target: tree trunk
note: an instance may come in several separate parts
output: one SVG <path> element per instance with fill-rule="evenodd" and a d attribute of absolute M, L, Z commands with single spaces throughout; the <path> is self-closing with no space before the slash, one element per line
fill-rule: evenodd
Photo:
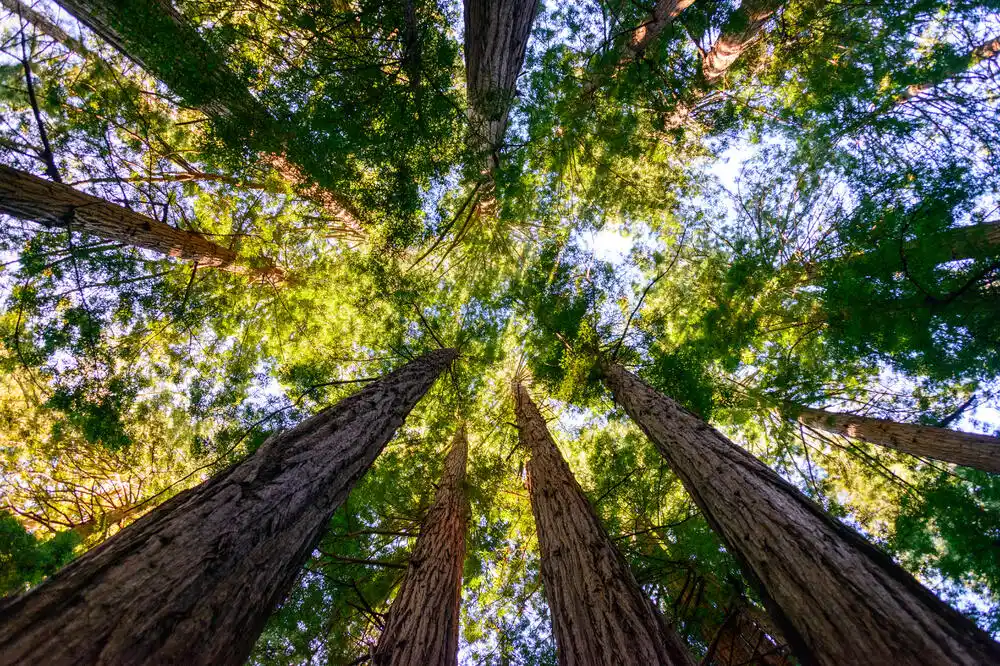
<path fill-rule="evenodd" d="M 196 262 L 201 267 L 213 267 L 234 273 L 245 274 L 272 281 L 281 281 L 284 276 L 284 270 L 269 264 L 255 269 L 240 263 L 236 253 L 211 241 L 196 233 L 178 229 L 147 216 L 57 183 L 0 164 L 0 212 L 18 218 L 40 223 L 49 227 L 60 227 L 131 245 L 187 261 Z"/>
<path fill-rule="evenodd" d="M 424 520 L 404 579 L 391 607 L 373 657 L 375 666 L 457 666 L 462 576 L 466 546 L 465 538 L 469 514 L 469 503 L 464 490 L 467 454 L 467 441 L 464 426 L 460 426 L 445 462 L 445 469 L 432 506 Z"/>
<path fill-rule="evenodd" d="M 111 526 L 128 519 L 135 514 L 147 508 L 147 502 L 141 502 L 134 505 L 113 509 L 104 513 L 93 516 L 87 520 L 72 526 L 71 530 L 79 536 L 81 541 L 85 541 L 95 534 L 100 532 L 106 535 L 107 529 Z"/>
<path fill-rule="evenodd" d="M 408 412 L 456 356 L 455 350 L 445 349 L 429 353 L 296 426 L 267 440 L 252 456 L 194 488 L 177 495 L 68 566 L 28 594 L 0 603 L 0 664 L 243 664 L 271 611 L 290 588 L 333 513 L 405 419 Z"/>
<path fill-rule="evenodd" d="M 614 546 L 551 437 L 541 415 L 524 387 L 519 384 L 515 387 L 517 423 L 520 443 L 531 455 L 527 464 L 528 484 L 540 550 L 542 578 L 552 618 L 552 628 L 558 649 L 559 663 L 565 666 L 605 664 L 627 666 L 694 664 L 676 632 L 665 627 L 657 611 L 646 597 L 621 555 Z"/>
<path fill-rule="evenodd" d="M 516 82 L 524 62 L 527 44 L 538 7 L 538 0 L 464 0 L 465 51 L 468 110 L 470 125 L 471 148 L 484 157 L 486 173 L 492 173 L 499 164 L 498 152 L 502 145 L 510 109 L 516 94 Z"/>
<path fill-rule="evenodd" d="M 685 9 L 692 4 L 695 0 L 658 0 L 648 20 L 633 30 L 626 45 L 625 53 L 619 63 L 632 58 L 646 50 L 649 46 L 680 14 Z"/>
<path fill-rule="evenodd" d="M 704 80 L 711 84 L 720 78 L 756 40 L 762 28 L 769 18 L 784 4 L 786 0 L 743 0 L 740 6 L 723 27 L 722 31 L 702 60 L 702 73 Z"/>
<path fill-rule="evenodd" d="M 269 149 L 263 160 L 304 197 L 312 200 L 360 237 L 365 235 L 356 211 L 342 196 L 318 185 L 285 155 L 286 136 L 278 121 L 250 92 L 245 82 L 230 69 L 224 59 L 202 38 L 197 29 L 166 0 L 57 0 L 60 5 L 100 37 L 163 83 L 188 104 L 200 110 L 225 128 L 225 133 L 237 132 L 240 136 L 262 138 Z"/>
<path fill-rule="evenodd" d="M 895 100 L 895 104 L 902 104 L 918 96 L 922 93 L 960 75 L 984 61 L 994 59 L 1000 56 L 1000 36 L 995 36 L 986 40 L 970 50 L 964 57 L 956 60 L 948 67 L 935 73 L 934 78 L 920 83 L 908 86 L 902 95 Z"/>
<path fill-rule="evenodd" d="M 702 421 L 616 364 L 603 365 L 604 379 L 617 400 L 653 442 L 742 567 L 747 578 L 757 586 L 768 609 L 799 659 L 808 664 L 888 663 L 897 664 L 979 664 L 1000 662 L 1000 646 L 969 620 L 952 609 L 855 532 L 831 518 L 776 473 Z"/>
<path fill-rule="evenodd" d="M 0 0 L 0 4 L 8 9 L 11 13 L 36 27 L 38 31 L 61 43 L 69 50 L 83 56 L 89 53 L 83 45 L 59 26 L 51 18 L 41 11 L 33 9 L 19 0 Z"/>
<path fill-rule="evenodd" d="M 957 431 L 946 428 L 905 423 L 850 414 L 832 412 L 821 409 L 799 406 L 798 420 L 806 425 L 917 456 L 925 457 L 1000 474 L 1000 438 L 987 435 Z"/>

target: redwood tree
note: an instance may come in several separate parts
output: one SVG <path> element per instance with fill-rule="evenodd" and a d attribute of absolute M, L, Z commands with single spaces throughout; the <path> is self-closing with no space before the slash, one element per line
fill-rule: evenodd
<path fill-rule="evenodd" d="M 806 663 L 825 664 L 866 663 L 920 664 L 933 663 L 994 663 L 1000 660 L 1000 646 L 978 627 L 935 596 L 889 558 L 848 527 L 830 517 L 775 472 L 701 420 L 615 363 L 602 366 L 604 379 L 616 399 L 653 442 L 760 593 L 768 609 L 799 658 Z"/>
<path fill-rule="evenodd" d="M 213 267 L 230 272 L 253 275 L 261 279 L 282 280 L 285 271 L 271 264 L 255 267 L 242 263 L 236 252 L 217 244 L 194 232 L 181 230 L 142 214 L 66 186 L 4 165 L 0 165 L 0 213 L 54 227 L 60 227 L 131 245 L 187 261 L 195 262 L 202 267 Z"/>
<path fill-rule="evenodd" d="M 60 571 L 32 592 L 0 603 L 0 664 L 53 663 L 106 663 L 243 664 L 272 609 L 288 591 L 332 515 L 402 423 L 409 411 L 458 354 L 454 349 L 442 349 L 427 354 L 294 427 L 269 439 L 248 459 L 168 501 Z"/>
<path fill-rule="evenodd" d="M 549 433 L 544 420 L 523 385 L 517 383 L 515 390 L 517 423 L 520 443 L 530 453 L 527 465 L 528 484 L 541 556 L 542 577 L 552 617 L 552 625 L 561 664 L 614 664 L 618 665 L 693 664 L 684 644 L 674 631 L 665 627 L 659 614 L 644 594 L 631 571 L 607 534 Z"/>
<path fill-rule="evenodd" d="M 462 576 L 466 546 L 465 539 L 469 514 L 469 503 L 464 489 L 467 455 L 467 439 L 464 426 L 459 427 L 445 461 L 445 469 L 432 506 L 424 520 L 405 577 L 393 602 L 373 657 L 373 663 L 379 666 L 451 666 L 457 664 Z"/>
<path fill-rule="evenodd" d="M 832 412 L 822 409 L 800 407 L 798 420 L 806 425 L 918 456 L 922 456 L 1000 474 L 1000 439 L 987 435 L 957 431 L 946 428 L 905 423 L 851 414 Z"/>

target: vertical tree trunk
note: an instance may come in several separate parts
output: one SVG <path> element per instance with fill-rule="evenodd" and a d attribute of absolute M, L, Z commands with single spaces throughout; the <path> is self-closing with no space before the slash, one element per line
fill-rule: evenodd
<path fill-rule="evenodd" d="M 702 59 L 702 76 L 709 83 L 713 83 L 723 75 L 756 40 L 761 29 L 769 18 L 784 4 L 786 0 L 743 0 L 740 6 L 723 27 L 722 32 Z"/>
<path fill-rule="evenodd" d="M 498 165 L 498 152 L 501 148 L 511 106 L 516 93 L 516 82 L 524 62 L 527 44 L 538 7 L 538 0 L 464 0 L 466 79 L 472 149 L 485 157 L 485 171 L 490 174 Z"/>
<path fill-rule="evenodd" d="M 432 506 L 424 520 L 404 579 L 391 607 L 373 658 L 375 666 L 457 666 L 462 574 L 466 547 L 465 538 L 470 507 L 464 489 L 467 454 L 467 441 L 464 426 L 459 426 L 445 462 L 445 469 Z"/>
<path fill-rule="evenodd" d="M 646 597 L 621 555 L 614 546 L 551 437 L 541 415 L 523 386 L 515 386 L 516 412 L 520 443 L 531 455 L 527 464 L 528 483 L 541 556 L 542 577 L 551 615 L 560 664 L 567 666 L 592 666 L 601 664 L 627 666 L 694 664 L 681 639 L 675 632 L 665 627 L 657 611 Z"/>
<path fill-rule="evenodd" d="M 798 421 L 806 425 L 918 456 L 926 457 L 995 473 L 1000 473 L 1000 438 L 980 434 L 957 431 L 946 428 L 896 422 L 888 420 L 835 412 L 806 407 L 799 407 Z"/>
<path fill-rule="evenodd" d="M 252 275 L 261 279 L 280 281 L 284 276 L 284 270 L 271 265 L 252 268 L 240 262 L 235 252 L 219 245 L 194 232 L 184 231 L 128 209 L 81 192 L 62 184 L 47 180 L 0 164 L 0 213 L 54 227 L 60 227 L 131 245 L 187 261 L 195 262 L 202 267 L 213 267 L 230 272 Z"/>
<path fill-rule="evenodd" d="M 57 0 L 60 5 L 104 40 L 164 84 L 188 104 L 200 110 L 223 127 L 227 134 L 235 133 L 245 138 L 253 137 L 269 147 L 263 160 L 273 167 L 283 179 L 304 197 L 312 200 L 358 236 L 366 235 L 355 210 L 341 195 L 320 186 L 285 154 L 286 136 L 278 121 L 254 96 L 243 81 L 200 35 L 197 29 L 166 0 Z"/>
<path fill-rule="evenodd" d="M 811 664 L 881 663 L 886 664 L 979 664 L 1000 662 L 1000 646 L 965 617 L 953 610 L 851 529 L 834 520 L 764 464 L 734 444 L 717 431 L 616 364 L 603 365 L 604 378 L 617 400 L 650 438 L 738 561 L 749 579 L 756 584 L 772 616 L 801 661 Z"/>
<path fill-rule="evenodd" d="M 179 494 L 71 564 L 28 594 L 0 603 L 0 664 L 243 664 L 275 604 L 286 594 L 332 515 L 402 423 L 410 410 L 457 354 L 452 349 L 431 352 L 298 425 L 267 440 L 252 456 L 194 488 Z"/>

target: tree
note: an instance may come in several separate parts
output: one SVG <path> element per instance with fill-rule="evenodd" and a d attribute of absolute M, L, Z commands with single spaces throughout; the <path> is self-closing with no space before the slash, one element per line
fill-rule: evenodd
<path fill-rule="evenodd" d="M 0 640 L 5 664 L 39 659 L 116 662 L 170 660 L 192 663 L 242 664 L 274 605 L 284 596 L 330 517 L 434 380 L 456 358 L 455 350 L 445 349 L 430 353 L 315 416 L 268 440 L 254 455 L 199 486 L 173 498 L 95 550 L 76 561 L 27 595 L 5 601 L 0 609 Z M 115 607 L 113 615 L 100 609 Z"/>
<path fill-rule="evenodd" d="M 516 82 L 523 66 L 528 40 L 538 7 L 538 0 L 464 0 L 466 75 L 466 85 L 469 113 L 471 148 L 484 160 L 486 173 L 492 173 L 499 164 L 499 157 L 511 107 L 516 95 Z"/>
<path fill-rule="evenodd" d="M 230 272 L 250 275 L 260 280 L 281 281 L 284 277 L 284 270 L 269 263 L 254 268 L 241 260 L 235 252 L 217 244 L 196 233 L 177 229 L 147 216 L 78 191 L 62 184 L 49 181 L 0 164 L 0 212 L 19 218 L 73 231 L 83 232 L 107 240 L 118 241 L 169 256 L 192 262 L 204 267 L 213 267 Z"/>
<path fill-rule="evenodd" d="M 514 386 L 519 442 L 529 453 L 527 475 L 542 561 L 542 576 L 552 615 L 553 630 L 562 664 L 693 664 L 686 648 L 675 632 L 665 626 L 606 533 L 547 430 L 544 420 L 522 383 Z"/>
<path fill-rule="evenodd" d="M 458 664 L 459 610 L 469 508 L 464 488 L 468 445 L 464 425 L 460 425 L 455 435 L 445 462 L 445 470 L 433 504 L 423 522 L 402 584 L 393 602 L 373 657 L 373 663 L 380 665 L 428 664 L 453 665 Z"/>
<path fill-rule="evenodd" d="M 975 468 L 994 473 L 1000 473 L 1000 440 L 991 436 L 957 431 L 946 428 L 906 423 L 852 414 L 834 412 L 823 409 L 799 406 L 795 408 L 800 422 L 806 425 L 915 455 Z"/>
<path fill-rule="evenodd" d="M 602 376 L 616 398 L 676 472 L 704 514 L 742 566 L 747 577 L 756 583 L 769 611 L 800 658 L 820 664 L 835 664 L 847 661 L 880 661 L 917 664 L 932 660 L 947 663 L 982 663 L 1000 658 L 1000 647 L 984 632 L 941 601 L 851 529 L 835 521 L 773 471 L 667 397 L 657 392 L 617 364 L 602 365 Z"/>

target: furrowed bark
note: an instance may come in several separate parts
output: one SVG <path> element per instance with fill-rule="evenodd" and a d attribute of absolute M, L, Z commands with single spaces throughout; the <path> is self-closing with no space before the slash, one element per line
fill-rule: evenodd
<path fill-rule="evenodd" d="M 285 596 L 334 512 L 440 373 L 456 358 L 457 351 L 445 348 L 427 354 L 294 427 L 267 440 L 252 456 L 196 487 L 179 494 L 78 559 L 28 594 L 0 603 L 0 664 L 243 664 L 274 606 Z"/>
<path fill-rule="evenodd" d="M 806 425 L 918 456 L 930 458 L 1000 474 L 1000 438 L 974 433 L 969 433 L 938 427 L 904 423 L 881 419 L 798 406 L 798 420 Z"/>
<path fill-rule="evenodd" d="M 343 224 L 363 236 L 364 232 L 356 211 L 342 196 L 318 185 L 283 153 L 287 143 L 279 122 L 253 95 L 242 80 L 200 35 L 197 29 L 166 0 L 57 0 L 62 7 L 120 52 L 159 80 L 188 104 L 200 110 L 219 124 L 246 137 L 262 138 L 275 151 L 263 155 L 263 160 L 304 197 L 314 201 Z"/>
<path fill-rule="evenodd" d="M 979 664 L 1000 662 L 1000 646 L 969 620 L 952 609 L 854 531 L 831 518 L 775 472 L 701 420 L 614 363 L 603 365 L 604 380 L 617 400 L 653 442 L 742 567 L 746 577 L 757 586 L 767 608 L 801 662 L 808 664 L 886 663 L 901 664 Z"/>
<path fill-rule="evenodd" d="M 401 587 L 391 606 L 386 623 L 373 656 L 373 663 L 379 666 L 457 666 L 462 574 L 466 547 L 465 538 L 469 514 L 469 503 L 464 490 L 468 442 L 462 425 L 455 436 L 445 462 L 445 469 L 432 506 L 424 520 Z"/>
<path fill-rule="evenodd" d="M 196 233 L 178 229 L 147 216 L 57 183 L 0 164 L 0 212 L 17 218 L 36 222 L 48 227 L 57 227 L 87 233 L 98 237 L 121 242 L 183 260 L 197 263 L 199 267 L 210 267 L 272 281 L 281 281 L 284 277 L 284 270 L 271 264 L 253 268 L 241 263 L 236 253 L 207 239 Z"/>
<path fill-rule="evenodd" d="M 552 616 L 552 629 L 557 644 L 559 663 L 565 666 L 606 664 L 619 666 L 659 664 L 668 665 L 694 665 L 683 642 L 675 632 L 665 627 L 659 614 L 640 588 L 627 564 L 614 546 L 554 442 L 541 415 L 524 387 L 518 383 L 515 388 L 517 422 L 520 442 L 530 455 L 527 465 L 528 484 L 539 543 L 543 584 Z"/>
<path fill-rule="evenodd" d="M 767 20 L 784 4 L 786 0 L 744 0 L 734 14 L 723 27 L 722 32 L 702 59 L 702 75 L 706 82 L 713 83 L 723 75 L 755 41 Z"/>
<path fill-rule="evenodd" d="M 502 146 L 510 109 L 516 94 L 516 82 L 524 63 L 527 43 L 539 4 L 538 0 L 464 0 L 466 78 L 471 148 L 484 157 L 484 172 L 492 173 L 499 164 L 498 152 Z"/>

